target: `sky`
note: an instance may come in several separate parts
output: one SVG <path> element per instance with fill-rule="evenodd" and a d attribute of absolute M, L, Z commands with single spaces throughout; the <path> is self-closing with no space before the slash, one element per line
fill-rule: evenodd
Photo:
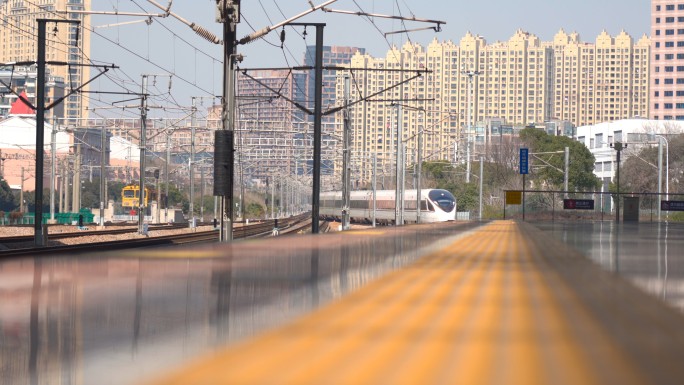
<path fill-rule="evenodd" d="M 430 24 L 375 18 L 371 19 L 362 16 L 325 13 L 319 10 L 296 21 L 299 22 L 322 22 L 327 24 L 324 31 L 324 44 L 363 47 L 373 56 L 384 56 L 391 45 L 401 45 L 408 40 L 425 45 L 434 39 L 458 42 L 468 31 L 482 36 L 489 42 L 509 39 L 517 29 L 522 29 L 548 41 L 562 28 L 567 32 L 577 31 L 583 41 L 592 42 L 603 29 L 613 36 L 624 30 L 636 39 L 650 32 L 650 0 L 577 0 L 571 1 L 551 0 L 483 1 L 437 0 L 339 0 L 327 7 L 339 10 L 408 16 L 445 22 L 440 33 L 430 30 L 384 35 L 388 32 L 434 26 Z M 222 72 L 222 46 L 210 43 L 192 32 L 188 26 L 173 18 L 153 18 L 151 23 L 142 23 L 143 17 L 113 16 L 93 16 L 90 24 L 96 28 L 92 38 L 90 59 L 96 62 L 112 63 L 120 67 L 105 79 L 95 81 L 91 89 L 109 91 L 126 89 L 139 92 L 142 74 L 160 75 L 149 79 L 157 105 L 189 106 L 191 97 L 196 97 L 202 107 L 211 104 L 212 96 L 221 94 Z M 304 36 L 302 28 L 287 27 L 285 31 L 285 41 L 281 49 L 280 30 L 271 32 L 266 38 L 238 47 L 238 52 L 244 55 L 243 68 L 301 66 L 305 46 L 315 44 L 315 30 L 310 28 Z M 237 36 L 242 37 L 256 30 L 279 23 L 310 8 L 307 0 L 242 0 L 241 21 L 237 28 Z M 175 0 L 170 10 L 189 22 L 193 22 L 220 36 L 222 27 L 216 20 L 216 0 Z M 162 13 L 146 0 L 107 0 L 93 2 L 93 10 L 106 11 Z M 182 114 L 182 108 L 152 109 L 150 116 L 166 116 Z M 112 101 L 103 96 L 97 96 L 92 105 L 103 106 Z M 169 0 L 155 0 L 166 7 Z M 325 0 L 311 0 L 315 5 L 322 4 Z M 120 111 L 133 117 L 137 112 Z M 171 83 L 168 74 L 173 74 Z"/>

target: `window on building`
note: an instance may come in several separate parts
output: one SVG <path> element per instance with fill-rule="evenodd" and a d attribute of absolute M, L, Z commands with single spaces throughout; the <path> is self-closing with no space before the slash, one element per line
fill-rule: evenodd
<path fill-rule="evenodd" d="M 621 130 L 619 131 L 615 131 L 614 134 L 615 141 L 621 142 L 622 140 L 622 132 Z"/>

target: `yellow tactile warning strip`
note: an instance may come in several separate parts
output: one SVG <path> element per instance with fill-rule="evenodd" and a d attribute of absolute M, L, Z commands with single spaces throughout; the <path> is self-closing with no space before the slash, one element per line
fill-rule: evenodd
<path fill-rule="evenodd" d="M 638 384 L 648 383 L 638 368 L 609 335 L 557 273 L 544 261 L 545 257 L 535 244 L 523 236 L 519 225 L 511 221 L 499 221 L 487 225 L 450 245 L 372 283 L 360 290 L 289 325 L 218 352 L 160 380 L 159 384 L 527 384 Z"/>

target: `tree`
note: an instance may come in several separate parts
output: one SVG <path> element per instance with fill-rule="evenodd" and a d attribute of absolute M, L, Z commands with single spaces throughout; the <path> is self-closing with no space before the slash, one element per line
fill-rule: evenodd
<path fill-rule="evenodd" d="M 638 152 L 629 154 L 626 158 L 621 166 L 621 177 L 620 190 L 623 192 L 658 192 L 657 182 L 658 178 L 658 145 L 653 145 L 647 147 L 641 148 Z M 678 135 L 669 138 L 669 173 L 664 169 L 662 174 L 663 182 L 663 192 L 665 192 L 665 178 L 669 174 L 669 191 L 681 191 L 684 186 L 684 135 Z M 663 168 L 668 166 L 665 162 L 665 153 L 663 156 Z M 664 145 L 663 149 L 664 153 L 666 149 Z"/>
<path fill-rule="evenodd" d="M 122 198 L 122 194 L 121 193 L 123 189 L 127 184 L 122 182 L 114 181 L 107 181 L 107 200 L 112 200 L 115 202 L 121 202 Z"/>
<path fill-rule="evenodd" d="M 24 191 L 23 197 L 26 203 L 25 209 L 29 212 L 35 212 L 35 191 Z M 43 213 L 50 213 L 50 193 L 49 189 L 43 189 L 43 196 L 42 209 Z M 20 191 L 14 192 L 17 203 L 19 201 Z"/>
<path fill-rule="evenodd" d="M 260 204 L 251 202 L 253 203 L 248 203 L 246 207 L 246 213 L 245 213 L 247 218 L 260 218 L 264 216 L 265 211 L 264 207 Z"/>
<path fill-rule="evenodd" d="M 530 149 L 530 153 L 543 153 L 563 151 L 565 147 L 570 147 L 569 190 L 590 191 L 598 189 L 601 181 L 593 174 L 595 158 L 586 146 L 565 136 L 552 136 L 541 130 L 534 128 L 525 128 L 520 133 L 520 138 Z M 562 154 L 556 156 L 545 156 L 545 161 L 552 165 L 534 170 L 530 177 L 541 186 L 545 186 L 552 189 L 562 189 L 564 184 L 564 172 L 560 171 L 564 169 L 564 158 Z"/>
<path fill-rule="evenodd" d="M 11 189 L 6 180 L 2 179 L 0 182 L 0 210 L 7 212 L 11 212 L 19 207 L 19 203 L 17 199 L 14 195 Z"/>
<path fill-rule="evenodd" d="M 183 210 L 187 211 L 189 207 L 189 198 L 180 190 L 172 184 L 169 184 L 168 192 L 168 207 L 177 207 L 179 206 L 183 208 Z M 159 188 L 160 186 L 162 192 L 166 192 L 166 183 L 159 183 Z"/>

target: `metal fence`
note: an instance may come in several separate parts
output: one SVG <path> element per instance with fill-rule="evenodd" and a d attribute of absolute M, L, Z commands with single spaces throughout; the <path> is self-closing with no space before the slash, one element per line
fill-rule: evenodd
<path fill-rule="evenodd" d="M 609 192 L 575 192 L 528 190 L 523 193 L 521 190 L 505 190 L 506 198 L 520 194 L 522 198 L 519 204 L 509 204 L 510 199 L 504 199 L 503 216 L 507 219 L 518 219 L 543 221 L 568 220 L 615 220 L 615 214 L 618 207 L 617 194 Z M 661 194 L 648 192 L 638 193 L 619 193 L 620 220 L 630 221 L 653 222 L 668 220 L 684 221 L 684 212 L 677 211 L 684 208 L 684 194 Z M 670 210 L 661 210 L 662 201 L 667 203 L 662 207 Z"/>

